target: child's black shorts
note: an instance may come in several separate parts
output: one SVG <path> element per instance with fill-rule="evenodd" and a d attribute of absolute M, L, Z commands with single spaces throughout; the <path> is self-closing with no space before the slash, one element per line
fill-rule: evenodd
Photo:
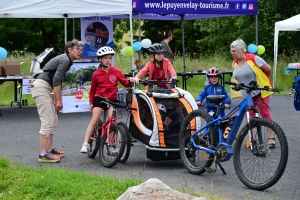
<path fill-rule="evenodd" d="M 100 102 L 104 100 L 100 97 L 96 97 L 94 98 L 93 107 L 98 107 L 104 109 L 102 110 L 107 110 L 109 107 L 108 108 L 106 103 L 104 103 Z M 116 100 L 111 100 L 112 102 L 116 102 L 116 103 L 120 101 Z"/>

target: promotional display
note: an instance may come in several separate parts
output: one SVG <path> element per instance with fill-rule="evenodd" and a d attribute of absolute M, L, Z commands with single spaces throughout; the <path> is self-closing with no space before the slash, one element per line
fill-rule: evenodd
<path fill-rule="evenodd" d="M 63 108 L 62 113 L 79 112 L 85 112 L 89 111 L 89 90 L 91 86 L 91 80 L 93 72 L 97 70 L 100 62 L 74 62 L 70 69 L 66 74 L 66 79 L 63 84 L 62 91 L 62 98 L 64 107 Z"/>
<path fill-rule="evenodd" d="M 97 58 L 96 57 L 96 53 L 99 48 L 105 46 L 109 46 L 112 48 L 114 47 L 113 40 L 113 18 L 110 16 L 97 16 L 93 17 L 87 17 L 81 18 L 81 40 L 85 43 L 84 47 L 84 51 L 82 55 L 82 58 L 93 59 Z"/>

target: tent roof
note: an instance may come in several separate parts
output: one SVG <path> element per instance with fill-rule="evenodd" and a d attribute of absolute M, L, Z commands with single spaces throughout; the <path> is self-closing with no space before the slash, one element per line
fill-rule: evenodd
<path fill-rule="evenodd" d="M 300 31 L 300 14 L 297 15 L 292 17 L 285 20 L 281 21 L 275 23 L 275 31 Z"/>
<path fill-rule="evenodd" d="M 87 17 L 94 16 L 100 16 L 117 15 L 126 14 L 130 15 L 132 12 L 132 6 L 131 1 L 127 0 L 111 0 L 107 1 L 91 0 L 74 0 L 70 1 L 66 0 L 28 0 L 24 1 L 16 0 L 1 0 L 0 13 L 0 18 L 62 18 L 66 17 L 71 18 Z"/>

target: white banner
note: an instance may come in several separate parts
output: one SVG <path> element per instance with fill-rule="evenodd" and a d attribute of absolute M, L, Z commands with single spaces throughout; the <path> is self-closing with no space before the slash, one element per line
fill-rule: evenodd
<path fill-rule="evenodd" d="M 22 94 L 31 94 L 31 86 L 35 79 L 31 78 L 24 78 L 22 81 Z"/>
<path fill-rule="evenodd" d="M 99 63 L 97 62 L 87 62 L 89 63 L 81 62 L 74 62 L 70 69 L 66 75 L 66 79 L 64 82 L 62 90 L 62 98 L 64 107 L 63 108 L 62 113 L 81 112 L 89 112 L 89 92 L 91 85 L 91 80 L 93 72 L 98 69 Z"/>

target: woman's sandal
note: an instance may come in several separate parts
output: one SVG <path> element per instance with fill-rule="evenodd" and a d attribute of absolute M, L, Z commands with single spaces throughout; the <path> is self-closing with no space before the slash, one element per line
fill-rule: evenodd
<path fill-rule="evenodd" d="M 270 138 L 267 140 L 273 140 L 273 143 L 268 143 L 269 148 L 274 148 L 275 146 L 275 138 Z"/>

